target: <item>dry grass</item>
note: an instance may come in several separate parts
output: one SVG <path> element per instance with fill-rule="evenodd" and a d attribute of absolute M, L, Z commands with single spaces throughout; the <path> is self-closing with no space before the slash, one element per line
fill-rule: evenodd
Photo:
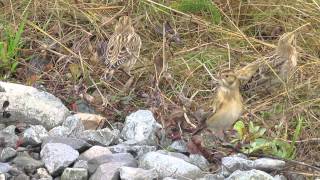
<path fill-rule="evenodd" d="M 283 27 L 285 31 L 292 31 L 303 26 L 299 31 L 297 38 L 297 43 L 301 55 L 294 84 L 285 91 L 281 89 L 276 93 L 267 95 L 256 100 L 247 102 L 247 113 L 243 116 L 246 121 L 251 120 L 268 127 L 268 136 L 290 140 L 294 132 L 298 117 L 304 117 L 302 133 L 299 138 L 302 142 L 297 142 L 297 154 L 296 159 L 311 163 L 320 162 L 320 140 L 314 138 L 320 138 L 320 39 L 320 1 L 316 0 L 301 1 L 297 0 L 268 0 L 264 1 L 256 0 L 214 1 L 219 9 L 222 19 L 219 24 L 213 24 L 209 16 L 204 13 L 185 13 L 171 8 L 171 1 L 160 1 L 144 0 L 138 1 L 128 0 L 123 3 L 106 3 L 106 1 L 60 0 L 44 1 L 36 0 L 24 1 L 4 0 L 0 7 L 0 21 L 7 25 L 17 28 L 24 10 L 29 12 L 27 24 L 23 37 L 24 45 L 18 58 L 21 64 L 17 72 L 12 76 L 10 80 L 29 84 L 42 83 L 48 90 L 62 99 L 68 104 L 72 104 L 80 96 L 74 87 L 81 85 L 86 87 L 86 92 L 97 99 L 101 99 L 99 92 L 108 99 L 109 105 L 105 113 L 110 115 L 116 111 L 124 114 L 135 109 L 152 106 L 157 103 L 150 100 L 155 90 L 153 79 L 155 71 L 153 58 L 164 50 L 168 64 L 168 72 L 173 78 L 169 86 L 167 82 L 160 84 L 161 103 L 177 106 L 182 105 L 177 95 L 182 94 L 187 97 L 192 97 L 197 105 L 205 108 L 210 106 L 214 87 L 213 78 L 221 69 L 228 68 L 230 62 L 231 68 L 237 68 L 243 63 L 250 62 L 266 54 L 274 49 L 277 41 L 274 37 L 268 38 L 275 27 Z M 96 46 L 98 41 L 107 40 L 112 33 L 114 24 L 119 16 L 129 14 L 134 20 L 136 31 L 141 37 L 143 44 L 140 59 L 133 73 L 136 78 L 133 88 L 123 93 L 123 87 L 126 77 L 116 72 L 116 77 L 110 84 L 100 80 L 104 70 L 104 65 L 96 55 Z M 170 48 L 163 42 L 163 37 L 155 31 L 156 27 L 161 25 L 167 20 L 179 34 L 183 44 L 171 43 Z M 76 71 L 84 77 L 82 81 L 73 77 L 75 73 L 70 71 L 71 64 L 76 64 Z M 36 75 L 29 69 L 40 69 Z M 167 116 L 163 116 L 161 121 L 165 124 Z M 165 107 L 163 113 L 170 112 L 169 108 Z M 149 94 L 147 101 L 144 94 Z"/>

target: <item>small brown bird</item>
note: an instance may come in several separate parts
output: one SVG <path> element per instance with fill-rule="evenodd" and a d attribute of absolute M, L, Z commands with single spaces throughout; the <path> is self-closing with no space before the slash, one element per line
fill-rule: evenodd
<path fill-rule="evenodd" d="M 119 20 L 115 27 L 115 32 L 110 38 L 108 43 L 105 58 L 105 63 L 108 69 L 105 78 L 110 81 L 115 70 L 119 68 L 124 71 L 127 75 L 131 76 L 130 71 L 136 62 L 139 57 L 141 45 L 141 40 L 139 35 L 135 31 L 131 21 L 130 17 L 126 16 L 122 16 Z"/>
<path fill-rule="evenodd" d="M 250 64 L 240 70 L 236 72 L 229 70 L 222 72 L 219 79 L 219 85 L 213 106 L 215 111 L 213 115 L 207 119 L 206 124 L 209 129 L 219 136 L 223 136 L 223 131 L 231 127 L 234 122 L 241 116 L 243 109 L 243 100 L 239 90 L 240 84 L 240 80 L 246 80 L 250 79 L 252 75 L 256 72 L 258 68 L 256 64 Z"/>
<path fill-rule="evenodd" d="M 256 74 L 250 79 L 246 82 L 242 83 L 241 89 L 245 91 L 249 90 L 253 90 L 257 88 L 261 90 L 268 90 L 274 86 L 272 85 L 278 84 L 282 81 L 286 83 L 291 76 L 297 64 L 298 54 L 295 46 L 294 45 L 295 36 L 293 32 L 289 32 L 282 35 L 279 40 L 276 50 L 271 54 L 273 55 L 258 60 L 254 63 L 258 64 L 259 67 Z"/>

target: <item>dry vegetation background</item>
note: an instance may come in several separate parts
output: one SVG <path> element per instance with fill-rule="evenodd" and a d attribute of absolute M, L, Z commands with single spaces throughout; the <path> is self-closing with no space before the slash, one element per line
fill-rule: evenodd
<path fill-rule="evenodd" d="M 202 109 L 208 109 L 213 98 L 215 85 L 211 76 L 216 76 L 219 71 L 228 67 L 237 68 L 273 51 L 277 42 L 278 34 L 299 29 L 296 38 L 300 56 L 294 84 L 287 90 L 281 89 L 276 93 L 257 98 L 246 97 L 246 111 L 242 118 L 246 125 L 250 121 L 267 129 L 265 136 L 269 138 L 276 138 L 291 142 L 295 132 L 301 131 L 295 142 L 295 159 L 315 165 L 320 164 L 320 68 L 320 0 L 215 0 L 211 1 L 205 0 L 194 1 L 190 0 L 180 0 L 174 1 L 130 0 L 118 2 L 111 2 L 107 0 L 1 0 L 0 5 L 0 42 L 5 43 L 9 41 L 8 32 L 18 32 L 20 24 L 25 23 L 20 40 L 14 54 L 7 63 L 1 62 L 0 76 L 3 80 L 38 86 L 43 85 L 47 90 L 60 98 L 72 109 L 77 108 L 75 102 L 82 98 L 100 113 L 104 113 L 110 122 L 123 119 L 127 113 L 140 108 L 151 108 L 165 127 L 179 127 L 187 133 L 192 124 L 197 124 L 197 118 L 193 118 L 189 113 Z M 130 88 L 125 85 L 128 78 L 119 71 L 111 82 L 101 81 L 105 66 L 99 58 L 100 42 L 108 41 L 118 17 L 124 15 L 129 15 L 133 20 L 136 31 L 141 37 L 143 43 L 139 61 L 133 71 L 135 79 Z M 162 26 L 166 21 L 171 25 L 174 38 L 162 37 Z M 166 70 L 158 86 L 156 75 L 161 70 Z M 107 107 L 101 108 L 102 97 L 106 97 Z M 188 121 L 180 114 L 184 110 Z M 163 62 L 167 62 L 168 66 L 162 66 Z M 298 121 L 301 126 L 297 128 Z"/>

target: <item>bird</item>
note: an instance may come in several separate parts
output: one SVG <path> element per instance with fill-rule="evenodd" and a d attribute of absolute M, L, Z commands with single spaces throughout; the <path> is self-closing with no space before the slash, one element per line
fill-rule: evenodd
<path fill-rule="evenodd" d="M 141 43 L 142 45 L 140 36 L 136 33 L 132 23 L 131 17 L 127 16 L 121 16 L 115 26 L 114 32 L 109 39 L 107 44 L 106 53 L 104 58 L 105 60 L 104 62 L 107 68 L 105 76 L 105 80 L 111 80 L 113 74 L 116 69 L 120 69 L 126 73 L 127 75 L 131 77 L 130 71 L 135 64 L 140 55 Z"/>
<path fill-rule="evenodd" d="M 289 32 L 283 34 L 279 39 L 278 44 L 275 50 L 268 56 L 259 59 L 252 64 L 257 64 L 258 68 L 256 73 L 248 81 L 244 82 L 243 81 L 240 89 L 244 91 L 252 91 L 256 90 L 255 93 L 261 91 L 265 91 L 265 90 L 269 91 L 277 85 L 284 83 L 288 83 L 290 78 L 294 72 L 296 65 L 297 67 L 298 54 L 297 50 L 295 46 L 295 36 L 294 32 Z"/>
<path fill-rule="evenodd" d="M 224 137 L 224 131 L 231 127 L 233 124 L 242 114 L 244 106 L 243 103 L 243 99 L 239 89 L 241 81 L 239 80 L 246 80 L 250 79 L 252 75 L 256 72 L 258 68 L 257 64 L 250 64 L 237 71 L 227 70 L 222 71 L 218 80 L 219 86 L 216 93 L 213 105 L 213 113 L 206 121 L 206 125 L 208 129 L 214 133 L 219 137 Z"/>

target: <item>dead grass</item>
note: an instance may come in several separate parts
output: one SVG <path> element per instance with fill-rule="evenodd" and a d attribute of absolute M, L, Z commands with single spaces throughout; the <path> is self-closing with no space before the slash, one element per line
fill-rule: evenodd
<path fill-rule="evenodd" d="M 189 14 L 171 8 L 170 1 L 161 1 L 143 0 L 139 1 L 129 0 L 124 3 L 106 3 L 106 1 L 59 0 L 49 1 L 32 0 L 28 1 L 14 1 L 4 0 L 0 7 L 0 21 L 16 28 L 21 20 L 21 15 L 26 8 L 29 13 L 26 29 L 23 35 L 23 47 L 18 58 L 21 64 L 20 68 L 9 80 L 30 84 L 41 83 L 51 92 L 62 99 L 68 104 L 73 104 L 80 94 L 90 95 L 94 98 L 94 102 L 90 102 L 99 109 L 101 101 L 101 95 L 107 98 L 109 105 L 103 112 L 111 119 L 117 120 L 132 110 L 140 108 L 153 108 L 161 119 L 163 124 L 175 118 L 170 118 L 171 109 L 181 107 L 181 100 L 177 97 L 182 94 L 193 99 L 191 109 L 197 107 L 209 108 L 212 99 L 214 86 L 213 78 L 221 69 L 228 68 L 230 60 L 230 68 L 237 68 L 243 63 L 250 62 L 272 51 L 276 44 L 277 39 L 271 36 L 273 30 L 278 27 L 283 27 L 285 31 L 291 31 L 303 26 L 299 32 L 297 40 L 301 56 L 294 84 L 285 91 L 281 89 L 277 93 L 265 96 L 247 103 L 247 113 L 243 116 L 246 121 L 251 120 L 268 127 L 268 136 L 276 138 L 281 138 L 289 141 L 294 133 L 298 115 L 304 119 L 302 133 L 298 139 L 303 141 L 297 143 L 297 160 L 311 163 L 320 162 L 320 149 L 319 140 L 313 140 L 320 137 L 320 39 L 320 2 L 316 0 L 303 1 L 295 0 L 287 0 L 279 1 L 275 0 L 225 1 L 214 0 L 221 14 L 222 20 L 219 24 L 213 24 L 205 14 Z M 143 44 L 140 59 L 133 72 L 136 78 L 133 88 L 123 93 L 126 77 L 118 73 L 110 84 L 100 80 L 104 70 L 104 66 L 97 56 L 96 49 L 97 43 L 102 40 L 107 40 L 112 33 L 114 24 L 119 16 L 129 14 L 133 19 L 137 33 L 141 36 Z M 154 81 L 155 69 L 153 59 L 158 53 L 162 54 L 163 48 L 168 62 L 168 72 L 172 77 L 170 83 L 164 82 L 160 83 L 160 93 L 156 90 Z M 155 29 L 166 21 L 168 21 L 181 38 L 182 44 L 172 42 L 170 46 L 164 45 L 162 35 L 157 33 Z M 29 69 L 40 69 L 40 73 L 35 73 Z M 70 66 L 74 66 L 76 70 L 71 71 Z"/>

